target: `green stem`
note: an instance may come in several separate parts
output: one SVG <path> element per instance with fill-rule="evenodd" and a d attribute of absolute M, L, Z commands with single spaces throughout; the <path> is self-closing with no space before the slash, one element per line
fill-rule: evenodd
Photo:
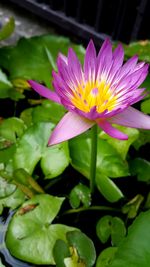
<path fill-rule="evenodd" d="M 78 213 L 79 212 L 96 210 L 103 211 L 112 211 L 121 212 L 121 210 L 119 209 L 114 208 L 106 206 L 92 206 L 90 207 L 89 207 L 85 208 L 87 207 L 82 207 L 77 209 L 73 209 L 67 210 L 67 211 L 63 213 L 63 215 L 66 214 Z"/>
<path fill-rule="evenodd" d="M 90 170 L 90 188 L 92 194 L 94 191 L 95 183 L 96 169 L 97 153 L 97 124 L 95 124 L 91 130 L 91 155 Z"/>

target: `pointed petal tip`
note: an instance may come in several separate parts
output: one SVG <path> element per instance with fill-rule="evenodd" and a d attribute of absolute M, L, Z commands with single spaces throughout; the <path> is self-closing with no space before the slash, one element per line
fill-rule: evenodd
<path fill-rule="evenodd" d="M 103 131 L 107 133 L 107 134 L 113 138 L 121 140 L 128 140 L 128 136 L 116 128 L 111 125 L 111 123 L 109 123 L 109 122 L 105 120 L 106 121 L 100 121 L 98 124 L 100 128 L 102 128 Z"/>
<path fill-rule="evenodd" d="M 56 93 L 52 91 L 48 88 L 43 85 L 32 80 L 28 80 L 28 82 L 33 89 L 40 95 L 43 97 L 44 97 L 60 104 L 61 104 L 61 102 L 60 98 Z"/>

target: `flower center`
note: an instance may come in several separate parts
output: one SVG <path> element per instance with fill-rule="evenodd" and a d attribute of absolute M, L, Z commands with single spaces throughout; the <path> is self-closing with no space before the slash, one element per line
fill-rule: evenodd
<path fill-rule="evenodd" d="M 85 84 L 81 85 L 80 85 L 76 88 L 75 89 L 71 98 L 71 101 L 74 106 L 79 109 L 86 113 L 90 111 L 92 107 L 96 106 L 96 111 L 99 113 L 101 113 L 105 111 L 105 110 L 112 111 L 115 107 L 117 103 L 117 96 L 115 96 L 113 92 L 110 88 L 109 84 L 107 84 L 103 81 L 99 82 L 97 82 L 93 83 L 89 82 Z"/>

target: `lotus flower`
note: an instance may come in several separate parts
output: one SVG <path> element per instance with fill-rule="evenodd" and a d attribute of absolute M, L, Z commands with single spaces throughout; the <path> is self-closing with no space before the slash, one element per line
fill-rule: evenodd
<path fill-rule="evenodd" d="M 53 70 L 53 85 L 55 89 L 55 93 L 42 85 L 30 80 L 29 83 L 33 89 L 39 93 L 40 95 L 64 106 L 68 111 L 56 126 L 49 140 L 49 145 L 53 145 L 72 138 L 84 132 L 96 124 L 111 137 L 123 140 L 128 139 L 128 136 L 117 129 L 112 124 L 116 124 L 133 128 L 137 128 L 150 129 L 150 117 L 130 106 L 142 99 L 145 95 L 145 88 L 138 88 L 148 74 L 148 65 L 143 62 L 138 63 L 138 57 L 135 55 L 124 64 L 123 65 L 124 53 L 121 43 L 112 53 L 112 46 L 108 38 L 103 44 L 97 56 L 96 51 L 92 41 L 89 42 L 86 51 L 83 68 L 72 48 L 69 49 L 67 57 L 61 54 L 58 55 L 57 63 L 58 73 Z"/>

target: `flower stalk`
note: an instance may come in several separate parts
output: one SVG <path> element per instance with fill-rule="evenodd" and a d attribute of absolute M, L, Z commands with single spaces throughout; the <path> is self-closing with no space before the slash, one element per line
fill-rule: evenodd
<path fill-rule="evenodd" d="M 94 191 L 95 183 L 96 174 L 96 170 L 97 156 L 97 126 L 96 124 L 92 127 L 91 132 L 91 154 L 90 171 L 90 187 L 91 195 Z"/>

